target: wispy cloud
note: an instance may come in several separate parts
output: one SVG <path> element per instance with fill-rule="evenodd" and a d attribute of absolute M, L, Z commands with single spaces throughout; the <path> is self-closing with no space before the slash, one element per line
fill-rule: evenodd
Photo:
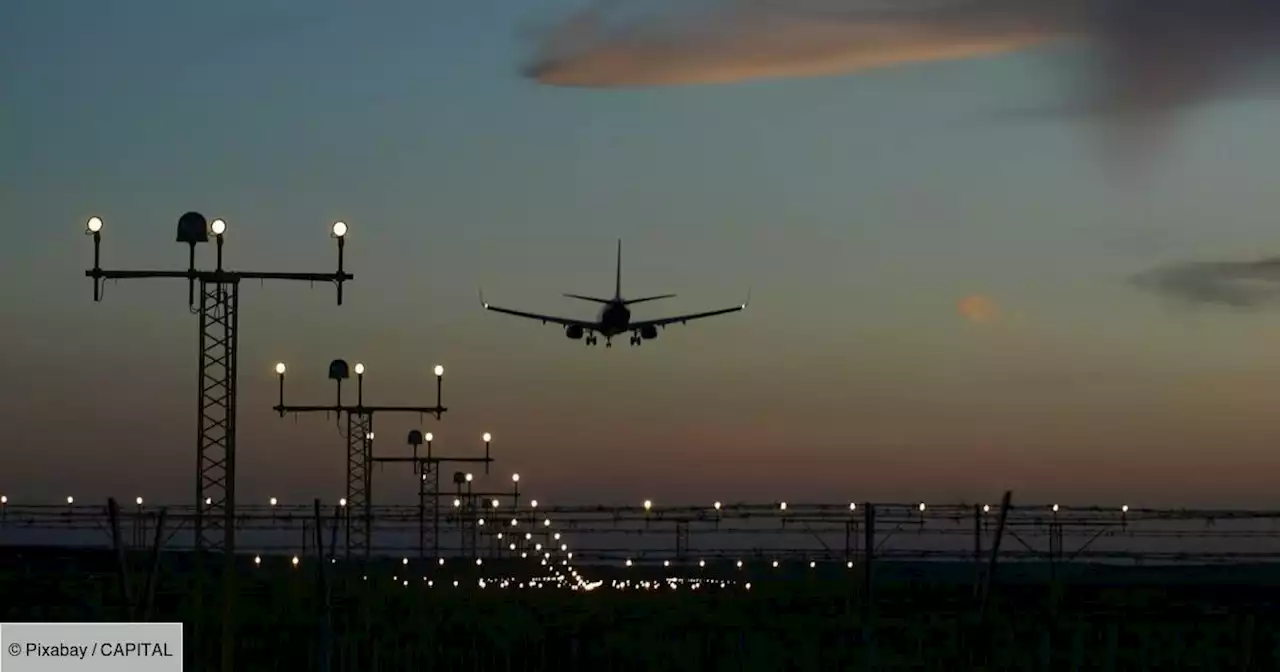
<path fill-rule="evenodd" d="M 1080 108 L 1133 128 L 1159 114 L 1219 95 L 1242 83 L 1252 66 L 1280 54 L 1280 3 L 1273 0 L 666 0 L 598 3 L 566 19 L 540 43 L 524 74 L 550 85 L 602 87 L 721 83 L 766 78 L 803 77 L 856 72 L 893 65 L 955 59 L 1019 50 L 1057 41 L 1073 41 L 1091 46 L 1090 89 Z"/>
<path fill-rule="evenodd" d="M 1135 276 L 1132 282 L 1138 286 L 1188 303 L 1209 304 L 1248 309 L 1280 306 L 1280 257 L 1251 262 L 1190 262 L 1159 267 Z"/>

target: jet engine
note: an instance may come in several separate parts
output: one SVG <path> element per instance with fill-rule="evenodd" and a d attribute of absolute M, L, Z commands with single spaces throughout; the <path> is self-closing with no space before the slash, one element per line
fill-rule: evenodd
<path fill-rule="evenodd" d="M 566 327 L 565 332 L 567 338 L 574 340 L 578 340 L 583 337 L 584 331 L 581 326 L 573 325 Z"/>
<path fill-rule="evenodd" d="M 656 339 L 658 336 L 658 330 L 656 326 L 649 325 L 644 327 L 640 330 L 640 334 L 643 339 L 648 340 Z"/>

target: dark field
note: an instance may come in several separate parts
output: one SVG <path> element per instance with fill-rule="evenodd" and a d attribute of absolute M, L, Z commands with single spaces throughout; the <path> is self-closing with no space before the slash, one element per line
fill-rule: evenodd
<path fill-rule="evenodd" d="M 332 670 L 575 670 L 816 670 L 875 669 L 956 670 L 979 669 L 1044 670 L 1261 670 L 1280 669 L 1280 616 L 1274 605 L 1280 590 L 1280 568 L 1269 566 L 1116 568 L 1082 565 L 1006 565 L 999 568 L 983 624 L 979 622 L 974 566 L 957 563 L 884 563 L 877 565 L 873 609 L 868 613 L 860 567 L 836 566 L 782 570 L 688 569 L 671 575 L 719 577 L 753 583 L 750 592 L 741 586 L 617 591 L 608 588 L 611 578 L 662 578 L 662 570 L 579 567 L 587 580 L 605 580 L 603 588 L 590 592 L 543 588 L 478 587 L 480 576 L 515 575 L 522 567 L 488 563 L 482 568 L 457 560 L 458 569 L 394 562 L 357 567 L 343 562 L 329 566 Z M 237 567 L 235 669 L 256 670 L 319 669 L 327 611 L 314 557 L 293 568 L 285 557 Z M 0 548 L 0 621 L 67 621 L 130 620 L 115 558 L 110 552 Z M 162 556 L 162 569 L 150 620 L 187 622 L 188 669 L 209 669 L 189 663 L 218 660 L 221 574 L 214 569 L 203 589 L 188 554 Z M 133 593 L 143 592 L 146 557 L 131 557 Z"/>

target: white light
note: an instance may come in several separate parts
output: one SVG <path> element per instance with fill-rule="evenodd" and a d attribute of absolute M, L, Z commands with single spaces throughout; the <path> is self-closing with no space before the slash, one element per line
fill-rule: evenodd
<path fill-rule="evenodd" d="M 925 503 L 921 502 L 918 507 L 921 512 L 925 511 L 926 507 Z"/>
<path fill-rule="evenodd" d="M 476 561 L 476 565 L 482 565 L 482 560 L 481 558 L 477 558 Z"/>
<path fill-rule="evenodd" d="M 745 584 L 745 589 L 749 591 L 751 588 L 751 582 L 750 584 L 749 582 Z"/>
<path fill-rule="evenodd" d="M 646 511 L 650 510 L 652 506 L 652 504 L 651 500 L 646 500 L 643 502 L 643 506 Z"/>
<path fill-rule="evenodd" d="M 402 564 L 405 565 L 407 565 L 409 561 L 408 562 L 408 558 L 403 558 L 402 560 Z"/>
<path fill-rule="evenodd" d="M 779 566 L 779 562 L 776 560 L 772 562 L 772 566 L 775 568 L 777 568 Z"/>
<path fill-rule="evenodd" d="M 531 501 L 531 507 L 533 508 L 537 508 L 538 504 L 538 502 L 536 499 Z"/>
<path fill-rule="evenodd" d="M 270 505 L 272 506 L 276 506 L 278 502 L 277 498 L 273 497 L 270 500 Z"/>
<path fill-rule="evenodd" d="M 545 526 L 549 527 L 551 524 L 551 520 L 549 519 L 545 519 L 544 522 L 544 526 Z"/>
<path fill-rule="evenodd" d="M 701 567 L 705 567 L 705 561 L 701 560 L 699 562 L 699 566 Z"/>
<path fill-rule="evenodd" d="M 514 527 L 518 525 L 518 523 L 517 519 L 513 518 L 510 524 Z"/>
<path fill-rule="evenodd" d="M 560 540 L 561 536 L 561 534 L 557 532 L 558 533 L 554 533 L 553 538 L 556 540 Z"/>
<path fill-rule="evenodd" d="M 738 560 L 736 564 L 737 569 L 738 568 L 742 568 L 743 566 L 743 561 L 739 560 Z"/>
<path fill-rule="evenodd" d="M 787 510 L 787 503 L 785 502 L 781 502 L 780 505 L 780 510 L 784 511 Z"/>
<path fill-rule="evenodd" d="M 137 497 L 135 501 L 138 506 L 141 506 L 143 503 L 143 498 L 139 496 L 140 497 Z"/>
<path fill-rule="evenodd" d="M 68 496 L 66 501 L 69 505 L 74 503 L 74 497 L 70 496 Z"/>
<path fill-rule="evenodd" d="M 428 432 L 424 437 L 424 440 L 429 443 L 433 441 L 433 437 L 434 438 L 432 433 Z"/>
<path fill-rule="evenodd" d="M 485 520 L 482 518 L 481 518 L 477 520 L 479 526 L 484 526 L 485 524 Z"/>
<path fill-rule="evenodd" d="M 469 483 L 473 481 L 474 477 L 472 473 L 467 473 L 465 476 L 465 481 Z"/>
<path fill-rule="evenodd" d="M 299 556 L 294 555 L 292 559 L 292 563 L 295 567 L 296 566 L 298 565 L 300 561 L 298 557 Z"/>
<path fill-rule="evenodd" d="M 354 368 L 356 375 L 362 375 L 365 371 L 365 366 L 361 363 L 357 363 Z"/>
<path fill-rule="evenodd" d="M 455 498 L 453 501 L 453 505 L 456 509 L 456 507 L 460 507 L 461 502 L 460 500 Z"/>
<path fill-rule="evenodd" d="M 849 510 L 854 511 L 857 507 L 856 503 L 851 502 L 849 505 Z"/>
<path fill-rule="evenodd" d="M 810 566 L 811 569 L 816 567 L 816 562 L 812 561 L 811 561 L 809 566 Z"/>
<path fill-rule="evenodd" d="M 345 498 L 340 498 L 339 503 L 340 507 L 345 507 L 347 504 L 347 499 Z"/>
<path fill-rule="evenodd" d="M 103 224 L 101 218 L 94 216 L 88 219 L 86 227 L 89 232 L 95 233 L 101 231 Z"/>
<path fill-rule="evenodd" d="M 501 505 L 498 499 L 494 499 L 490 501 L 493 508 L 497 508 Z"/>
<path fill-rule="evenodd" d="M 511 480 L 517 484 L 520 480 L 520 475 L 517 473 L 513 474 L 512 475 Z"/>
<path fill-rule="evenodd" d="M 441 567 L 442 566 L 446 563 L 445 562 L 444 558 L 439 558 L 438 563 Z"/>
<path fill-rule="evenodd" d="M 1059 506 L 1058 504 L 1054 504 L 1052 507 L 1053 512 L 1055 512 L 1055 513 L 1059 511 Z"/>
<path fill-rule="evenodd" d="M 847 568 L 848 568 L 852 569 L 854 564 L 852 561 L 848 561 L 850 562 L 847 562 Z"/>
<path fill-rule="evenodd" d="M 210 226 L 212 233 L 216 236 L 220 236 L 225 233 L 227 226 L 225 221 L 221 219 L 215 219 Z"/>
<path fill-rule="evenodd" d="M 562 544 L 560 548 L 560 549 L 562 552 L 567 551 L 567 546 L 566 544 Z"/>
<path fill-rule="evenodd" d="M 333 236 L 340 238 L 344 237 L 348 231 L 348 227 L 344 222 L 338 221 L 333 224 L 331 231 Z"/>
<path fill-rule="evenodd" d="M 434 368 L 434 374 L 438 377 L 442 376 L 444 372 L 444 367 L 441 365 L 436 365 Z"/>
<path fill-rule="evenodd" d="M 982 509 L 984 513 L 986 513 L 990 511 L 990 505 L 983 505 Z"/>
<path fill-rule="evenodd" d="M 0 496 L 0 504 L 7 504 L 8 500 L 7 496 Z"/>
<path fill-rule="evenodd" d="M 260 556 L 255 556 L 254 561 L 254 565 L 258 565 L 262 562 Z"/>
<path fill-rule="evenodd" d="M 482 436 L 482 440 L 486 443 L 490 443 L 492 438 L 492 437 L 491 433 L 487 432 L 485 432 Z"/>
<path fill-rule="evenodd" d="M 633 565 L 632 560 L 628 559 L 627 559 L 625 563 L 625 566 L 630 567 Z"/>
<path fill-rule="evenodd" d="M 278 375 L 283 375 L 286 371 L 286 365 L 282 362 L 280 362 L 275 365 L 275 370 Z"/>
<path fill-rule="evenodd" d="M 1127 513 L 1127 512 L 1129 509 L 1128 505 L 1123 505 L 1121 508 L 1122 512 Z"/>
<path fill-rule="evenodd" d="M 670 566 L 670 562 L 664 560 L 663 565 L 664 567 L 668 567 Z"/>
<path fill-rule="evenodd" d="M 208 506 L 212 504 L 212 500 L 211 497 L 207 497 L 205 501 L 205 505 Z"/>
<path fill-rule="evenodd" d="M 374 440 L 375 436 L 375 432 L 369 431 L 365 438 L 370 441 Z"/>

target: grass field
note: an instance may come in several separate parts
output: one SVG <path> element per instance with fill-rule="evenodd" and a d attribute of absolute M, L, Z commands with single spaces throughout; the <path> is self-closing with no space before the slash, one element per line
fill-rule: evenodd
<path fill-rule="evenodd" d="M 330 650 L 332 670 L 515 670 L 538 669 L 627 670 L 844 670 L 848 669 L 913 670 L 1216 670 L 1280 669 L 1280 615 L 1274 607 L 1280 568 L 1269 566 L 1111 569 L 1078 565 L 1001 567 L 984 617 L 980 622 L 972 565 L 926 563 L 877 566 L 873 605 L 865 599 L 862 572 L 839 567 L 785 571 L 763 568 L 725 576 L 740 582 L 724 588 L 707 581 L 699 589 L 609 590 L 610 578 L 641 576 L 640 568 L 582 568 L 583 575 L 605 579 L 605 588 L 589 592 L 544 588 L 478 586 L 479 569 L 459 562 L 457 568 L 403 566 L 398 562 L 359 566 L 342 563 L 330 566 L 328 610 L 313 558 L 294 569 L 285 557 L 237 567 L 235 660 L 237 669 L 270 670 L 319 669 L 320 651 Z M 109 553 L 0 549 L 0 621 L 131 620 L 114 556 Z M 202 585 L 187 555 L 164 556 L 151 620 L 187 622 L 187 654 L 190 661 L 216 660 L 221 609 L 218 577 Z M 488 577 L 516 571 L 491 563 L 483 569 Z M 142 591 L 144 571 L 129 576 L 135 595 Z"/>

